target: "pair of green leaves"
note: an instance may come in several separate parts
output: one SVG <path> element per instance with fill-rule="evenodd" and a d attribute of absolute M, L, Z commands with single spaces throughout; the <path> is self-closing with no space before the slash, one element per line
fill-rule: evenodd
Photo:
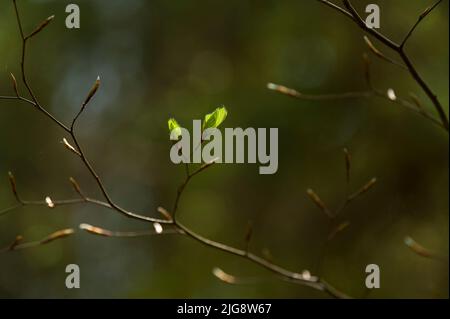
<path fill-rule="evenodd" d="M 202 132 L 209 128 L 216 128 L 222 123 L 223 123 L 227 116 L 227 109 L 223 106 L 217 108 L 211 113 L 205 115 L 204 120 L 202 124 Z M 174 134 L 177 140 L 180 135 L 181 137 L 181 128 L 177 121 L 173 118 L 168 119 L 168 127 L 171 134 Z"/>

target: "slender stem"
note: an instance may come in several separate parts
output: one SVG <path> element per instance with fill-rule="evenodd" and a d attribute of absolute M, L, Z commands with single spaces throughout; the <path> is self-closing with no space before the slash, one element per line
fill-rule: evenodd
<path fill-rule="evenodd" d="M 434 5 L 428 9 L 421 15 L 416 23 L 410 30 L 400 45 L 385 36 L 374 29 L 367 27 L 364 21 L 360 16 L 349 0 L 344 0 L 344 5 L 347 10 L 344 9 L 326 0 L 317 0 L 320 2 L 343 14 L 352 20 L 363 30 L 376 38 L 385 45 L 398 53 L 413 78 L 429 98 L 438 114 L 443 128 L 448 132 L 449 128 L 449 121 L 444 109 L 438 99 L 429 86 L 420 75 L 408 57 L 404 50 L 404 45 L 421 20 L 434 9 L 441 1 L 439 1 Z"/>
<path fill-rule="evenodd" d="M 300 284 L 305 285 L 318 290 L 323 291 L 333 297 L 338 298 L 349 298 L 347 295 L 333 287 L 321 279 L 318 279 L 314 281 L 304 279 L 302 274 L 290 271 L 284 268 L 270 262 L 265 259 L 247 251 L 235 248 L 206 238 L 194 232 L 177 221 L 173 221 L 176 227 L 183 231 L 183 234 L 209 247 L 246 259 L 276 274 Z"/>
<path fill-rule="evenodd" d="M 411 75 L 419 85 L 426 94 L 433 104 L 441 120 L 441 122 L 447 133 L 449 129 L 449 121 L 443 107 L 439 101 L 437 96 L 426 83 L 419 74 L 407 55 L 402 48 L 399 52 L 402 59 L 406 65 Z"/>
<path fill-rule="evenodd" d="M 416 28 L 425 17 L 429 14 L 440 4 L 442 0 L 438 0 L 435 4 L 425 10 L 419 17 L 415 23 L 411 28 L 405 37 L 400 45 L 401 48 L 403 48 L 410 37 Z"/>
<path fill-rule="evenodd" d="M 175 227 L 180 230 L 180 234 L 185 235 L 209 247 L 249 260 L 258 265 L 272 272 L 285 278 L 290 279 L 296 282 L 325 292 L 331 296 L 337 298 L 349 298 L 345 294 L 320 279 L 314 281 L 305 279 L 302 274 L 290 271 L 267 260 L 249 252 L 248 249 L 244 250 L 232 247 L 227 245 L 204 237 L 193 231 L 178 221 L 176 214 L 180 200 L 184 191 L 188 185 L 192 178 L 215 163 L 213 162 L 205 164 L 190 174 L 186 174 L 185 178 L 178 188 L 177 194 L 174 202 L 172 214 L 172 222 Z"/>
<path fill-rule="evenodd" d="M 67 132 L 70 131 L 68 127 L 57 119 L 50 113 L 46 109 L 41 106 L 32 90 L 27 78 L 26 73 L 26 55 L 27 43 L 29 38 L 25 37 L 24 33 L 16 0 L 13 0 L 14 8 L 19 29 L 22 42 L 22 49 L 20 65 L 21 65 L 21 72 L 22 80 L 36 108 L 47 117 L 50 119 Z"/>

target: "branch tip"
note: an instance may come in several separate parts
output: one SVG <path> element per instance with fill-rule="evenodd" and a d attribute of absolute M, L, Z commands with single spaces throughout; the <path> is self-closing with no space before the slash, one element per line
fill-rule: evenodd
<path fill-rule="evenodd" d="M 313 202 L 314 203 L 315 203 L 317 207 L 323 211 L 328 217 L 332 218 L 333 216 L 325 204 L 317 194 L 310 188 L 306 191 L 307 194 Z"/>
<path fill-rule="evenodd" d="M 82 108 L 84 108 L 89 102 L 96 93 L 100 85 L 100 76 L 97 76 L 97 77 L 94 83 L 87 96 L 82 105 Z"/>
<path fill-rule="evenodd" d="M 15 197 L 18 202 L 22 203 L 18 194 L 16 180 L 13 174 L 9 170 L 8 175 L 8 176 L 11 188 L 13 193 Z"/>
<path fill-rule="evenodd" d="M 25 41 L 26 40 L 34 36 L 40 32 L 54 19 L 55 15 L 52 15 L 47 18 L 39 25 L 36 28 L 31 34 L 25 37 Z"/>
<path fill-rule="evenodd" d="M 98 227 L 90 225 L 90 224 L 83 223 L 79 225 L 79 227 L 80 229 L 90 233 L 93 234 L 108 237 L 112 237 L 113 235 L 113 233 L 111 231 Z"/>
<path fill-rule="evenodd" d="M 74 229 L 70 228 L 65 229 L 59 230 L 51 234 L 39 242 L 41 244 L 46 244 L 51 242 L 55 240 L 70 236 L 71 235 L 75 233 Z"/>
<path fill-rule="evenodd" d="M 163 232 L 163 228 L 161 224 L 157 222 L 153 223 L 153 225 L 154 229 L 156 233 L 157 234 L 161 234 Z"/>
<path fill-rule="evenodd" d="M 69 150 L 75 154 L 79 156 L 81 156 L 80 152 L 75 149 L 67 140 L 66 138 L 63 138 L 62 143 L 63 141 L 64 146 Z"/>
<path fill-rule="evenodd" d="M 70 177 L 69 180 L 72 185 L 74 189 L 80 196 L 80 197 L 85 198 L 85 196 L 84 196 L 78 183 L 73 177 Z"/>
<path fill-rule="evenodd" d="M 171 215 L 166 209 L 162 207 L 158 207 L 157 210 L 160 214 L 164 216 L 166 220 L 171 221 L 173 221 L 173 219 Z"/>

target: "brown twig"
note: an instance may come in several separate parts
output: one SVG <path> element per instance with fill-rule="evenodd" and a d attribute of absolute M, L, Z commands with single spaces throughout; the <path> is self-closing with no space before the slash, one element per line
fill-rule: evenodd
<path fill-rule="evenodd" d="M 424 108 L 418 105 L 416 100 L 411 101 L 398 97 L 393 98 L 389 96 L 389 94 L 377 88 L 372 84 L 370 66 L 370 61 L 367 55 L 363 54 L 364 68 L 364 73 L 367 89 L 362 91 L 356 91 L 332 94 L 304 94 L 294 89 L 282 85 L 271 83 L 266 84 L 268 89 L 269 89 L 288 96 L 299 99 L 320 101 L 325 100 L 352 99 L 358 98 L 379 97 L 416 113 L 440 127 L 448 132 L 443 123 L 425 110 Z"/>
<path fill-rule="evenodd" d="M 74 144 L 64 143 L 69 149 L 73 148 L 75 154 L 80 158 L 84 165 L 95 180 L 106 201 L 102 201 L 86 197 L 77 183 L 71 180 L 72 185 L 81 197 L 77 199 L 63 200 L 52 200 L 48 198 L 43 201 L 25 201 L 16 196 L 19 204 L 9 209 L 8 212 L 20 206 L 33 205 L 44 205 L 51 207 L 62 205 L 84 203 L 90 203 L 111 209 L 131 218 L 153 223 L 156 233 L 165 233 L 160 224 L 166 224 L 171 225 L 173 230 L 177 233 L 188 237 L 204 245 L 248 260 L 280 276 L 285 279 L 323 291 L 331 296 L 339 298 L 346 298 L 346 295 L 330 285 L 321 278 L 313 277 L 306 278 L 303 274 L 290 271 L 248 251 L 236 248 L 211 240 L 200 235 L 178 221 L 176 214 L 181 197 L 186 187 L 192 178 L 215 163 L 214 162 L 206 163 L 190 174 L 188 166 L 185 179 L 178 189 L 171 214 L 162 209 L 158 210 L 164 213 L 166 219 L 162 220 L 136 214 L 120 207 L 112 200 L 99 176 L 88 159 L 76 135 L 76 123 L 100 85 L 99 78 L 95 83 L 69 128 L 44 109 L 38 101 L 27 80 L 25 65 L 26 44 L 30 37 L 36 35 L 47 25 L 49 21 L 42 24 L 29 36 L 24 35 L 16 0 L 13 0 L 14 7 L 22 41 L 21 73 L 23 82 L 32 100 L 21 96 L 13 97 L 4 96 L 4 100 L 19 100 L 31 104 L 69 134 Z M 87 224 L 82 224 L 82 229 L 94 234 L 110 237 L 132 237 L 153 234 L 153 231 L 143 232 L 115 232 Z M 73 230 L 63 230 L 54 233 L 40 241 L 22 244 L 17 239 L 13 244 L 9 245 L 6 251 L 26 248 L 45 244 L 73 233 Z M 14 181 L 13 191 L 17 194 Z"/>
<path fill-rule="evenodd" d="M 334 4 L 327 0 L 317 0 L 320 2 L 330 7 L 354 21 L 362 30 L 378 39 L 382 43 L 397 53 L 405 65 L 412 77 L 425 93 L 432 103 L 439 117 L 441 126 L 448 132 L 449 128 L 449 121 L 444 109 L 437 97 L 428 84 L 422 78 L 406 53 L 404 47 L 407 41 L 420 22 L 442 1 L 439 0 L 432 6 L 428 8 L 421 14 L 416 22 L 407 34 L 401 44 L 397 44 L 386 36 L 380 33 L 376 30 L 367 26 L 349 0 L 342 0 L 346 9 L 342 8 L 335 4 Z"/>

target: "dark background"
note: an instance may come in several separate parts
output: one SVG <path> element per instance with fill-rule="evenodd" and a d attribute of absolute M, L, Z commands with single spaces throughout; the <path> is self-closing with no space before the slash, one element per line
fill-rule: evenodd
<path fill-rule="evenodd" d="M 379 98 L 317 102 L 292 99 L 266 89 L 266 82 L 282 83 L 306 93 L 332 93 L 364 89 L 362 55 L 366 50 L 361 31 L 350 20 L 316 1 L 118 1 L 76 1 L 81 10 L 81 30 L 67 30 L 64 23 L 68 1 L 19 1 L 24 27 L 29 32 L 48 15 L 55 14 L 55 20 L 30 42 L 29 71 L 31 84 L 43 104 L 66 124 L 74 116 L 97 75 L 102 76 L 101 88 L 79 122 L 79 137 L 114 199 L 125 208 L 158 218 L 157 206 L 171 207 L 177 188 L 183 177 L 183 168 L 170 162 L 167 118 L 174 117 L 187 126 L 223 103 L 230 111 L 224 127 L 279 127 L 279 169 L 275 175 L 259 175 L 257 164 L 216 165 L 198 176 L 184 193 L 179 212 L 180 219 L 200 234 L 242 248 L 247 224 L 252 219 L 255 233 L 250 246 L 256 254 L 268 249 L 276 262 L 294 271 L 310 270 L 314 274 L 327 237 L 329 219 L 305 196 L 307 187 L 315 189 L 330 207 L 338 207 L 344 196 L 345 170 L 342 148 L 348 146 L 352 155 L 352 186 L 355 190 L 375 175 L 379 180 L 374 188 L 347 208 L 338 221 L 350 221 L 350 226 L 328 245 L 321 274 L 325 279 L 354 297 L 364 296 L 365 265 L 375 263 L 381 267 L 381 287 L 368 297 L 448 298 L 448 134 L 416 114 Z M 97 237 L 78 231 L 74 236 L 45 246 L 0 255 L 0 297 L 222 297 L 277 298 L 326 297 L 323 293 L 279 280 L 250 263 L 203 246 L 187 238 L 172 235 L 127 239 Z M 65 133 L 27 104 L 0 100 L 0 170 L 4 176 L 0 185 L 0 209 L 14 204 L 6 173 L 13 170 L 23 198 L 41 200 L 48 195 L 55 199 L 77 197 L 67 180 L 73 175 L 91 197 L 102 198 L 91 177 L 77 159 L 60 144 Z M 75 227 L 84 222 L 116 230 L 146 229 L 150 225 L 127 219 L 114 212 L 87 205 L 54 208 L 24 207 L 0 218 L 0 247 L 7 246 L 18 233 L 28 240 L 40 239 L 58 228 Z M 407 52 L 448 112 L 448 0 L 444 2 L 418 26 L 407 46 Z M 0 95 L 12 94 L 9 72 L 19 75 L 20 41 L 11 0 L 0 0 Z M 399 42 L 431 1 L 353 1 L 361 13 L 368 2 L 381 5 L 381 31 Z M 432 113 L 432 105 L 408 73 L 371 55 L 374 82 L 382 91 L 392 87 L 398 96 L 406 97 L 414 91 Z M 228 285 L 217 280 L 210 272 L 216 265 L 235 275 L 262 279 L 253 285 Z M 444 262 L 418 256 L 403 244 L 404 236 L 410 236 L 440 256 Z M 81 267 L 81 289 L 69 290 L 64 286 L 66 264 L 75 263 Z M 396 55 L 374 40 L 374 44 L 388 55 Z"/>

